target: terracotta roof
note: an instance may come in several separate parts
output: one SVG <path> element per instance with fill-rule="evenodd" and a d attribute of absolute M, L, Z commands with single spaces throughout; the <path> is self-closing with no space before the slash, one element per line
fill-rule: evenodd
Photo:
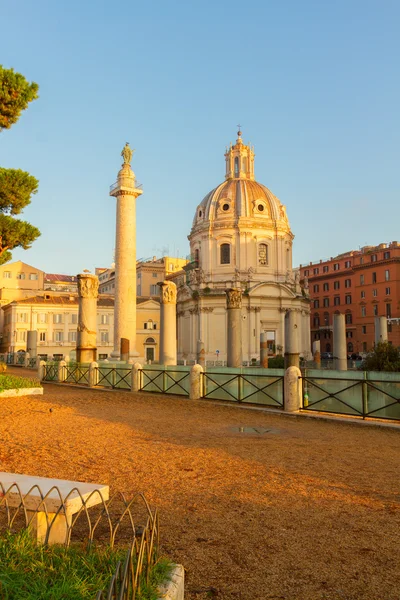
<path fill-rule="evenodd" d="M 46 273 L 44 276 L 44 281 L 47 282 L 57 282 L 76 283 L 77 281 L 77 277 L 72 275 L 54 274 L 50 274 Z"/>

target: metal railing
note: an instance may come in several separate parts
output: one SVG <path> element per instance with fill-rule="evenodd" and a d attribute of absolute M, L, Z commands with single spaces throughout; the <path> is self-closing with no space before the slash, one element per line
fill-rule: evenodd
<path fill-rule="evenodd" d="M 44 367 L 44 373 L 43 380 L 46 381 L 57 381 L 58 379 L 58 363 L 47 363 Z"/>
<path fill-rule="evenodd" d="M 215 372 L 211 373 L 205 372 L 202 373 L 203 387 L 203 392 L 202 397 L 212 399 L 229 400 L 241 403 L 242 402 L 254 403 L 274 407 L 283 408 L 284 398 L 284 375 L 238 374 L 237 373 Z"/>
<path fill-rule="evenodd" d="M 101 366 L 95 368 L 96 376 L 96 386 L 110 387 L 114 389 L 131 389 L 132 369 L 130 368 L 123 368 L 105 367 Z"/>
<path fill-rule="evenodd" d="M 64 496 L 57 486 L 53 486 L 47 493 L 43 493 L 39 485 L 33 485 L 25 495 L 17 483 L 13 483 L 7 489 L 0 480 L 0 531 L 8 530 L 14 532 L 30 527 L 38 512 L 45 514 L 46 533 L 43 543 L 48 545 L 52 528 L 58 517 L 68 514 L 67 504 L 70 498 L 80 496 L 81 508 L 70 519 L 66 518 L 66 534 L 64 546 L 69 547 L 72 541 L 84 541 L 89 553 L 95 543 L 108 544 L 111 548 L 126 546 L 129 539 L 129 545 L 124 562 L 120 561 L 112 578 L 107 591 L 98 591 L 96 600 L 109 599 L 134 600 L 140 592 L 140 588 L 143 582 L 149 583 L 150 571 L 157 561 L 159 548 L 159 523 L 157 510 L 152 510 L 143 494 L 139 494 L 128 500 L 123 493 L 117 492 L 109 499 L 105 500 L 100 490 L 95 490 L 84 498 L 78 488 L 73 488 Z M 55 498 L 60 505 L 56 513 L 50 512 L 54 506 Z M 137 525 L 137 519 L 141 521 L 142 525 Z"/>
<path fill-rule="evenodd" d="M 357 416 L 364 418 L 370 417 L 382 419 L 400 420 L 400 377 L 397 381 L 383 378 L 378 380 L 376 372 L 369 380 L 368 373 L 362 374 L 357 378 L 355 372 L 353 377 L 328 377 L 324 375 L 302 375 L 302 384 L 303 410 Z"/>
<path fill-rule="evenodd" d="M 65 383 L 71 383 L 85 385 L 89 385 L 89 365 L 81 364 L 75 363 L 77 364 L 69 364 L 64 367 L 65 371 Z"/>
<path fill-rule="evenodd" d="M 154 369 L 149 369 L 143 368 L 142 373 L 142 379 L 140 387 L 140 391 L 156 392 L 161 393 L 166 393 L 178 395 L 189 395 L 190 375 L 189 371 Z"/>

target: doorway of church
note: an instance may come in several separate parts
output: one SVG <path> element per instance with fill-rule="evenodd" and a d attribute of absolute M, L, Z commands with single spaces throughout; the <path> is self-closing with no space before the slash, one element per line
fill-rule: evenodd
<path fill-rule="evenodd" d="M 268 354 L 271 355 L 275 355 L 276 351 L 276 332 L 272 330 L 263 330 L 265 331 L 263 332 L 267 334 L 267 342 Z"/>
<path fill-rule="evenodd" d="M 147 347 L 146 350 L 146 362 L 150 362 L 148 361 L 154 362 L 154 348 L 152 347 Z"/>

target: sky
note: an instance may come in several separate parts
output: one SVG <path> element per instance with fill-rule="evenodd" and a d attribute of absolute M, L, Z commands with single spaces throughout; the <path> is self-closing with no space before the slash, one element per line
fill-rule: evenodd
<path fill-rule="evenodd" d="M 0 166 L 25 169 L 40 180 L 39 191 L 22 215 L 43 233 L 28 251 L 15 250 L 12 256 L 47 272 L 75 274 L 83 270 L 111 266 L 115 244 L 115 199 L 109 196 L 109 186 L 115 182 L 121 163 L 120 151 L 127 140 L 135 150 L 132 167 L 145 192 L 137 201 L 137 258 L 166 255 L 186 256 L 189 252 L 188 236 L 197 204 L 225 178 L 224 147 L 236 139 L 237 126 L 240 122 L 244 142 L 255 144 L 255 174 L 285 205 L 294 235 L 293 265 L 315 261 L 363 246 L 400 239 L 400 185 L 399 181 L 400 99 L 400 3 L 396 0 L 277 1 L 265 0 L 205 0 L 196 3 L 185 0 L 84 0 L 25 0 L 0 3 L 2 26 L 0 41 L 0 63 L 39 83 L 39 99 L 30 104 L 16 125 L 0 134 Z"/>

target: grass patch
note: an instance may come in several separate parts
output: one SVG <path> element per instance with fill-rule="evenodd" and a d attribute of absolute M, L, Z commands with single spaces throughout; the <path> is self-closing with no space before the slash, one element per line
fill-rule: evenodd
<path fill-rule="evenodd" d="M 92 548 L 89 552 L 81 547 L 45 546 L 36 543 L 26 529 L 16 534 L 8 532 L 0 539 L 0 599 L 5 600 L 93 600 L 99 590 L 106 590 L 115 571 L 118 561 L 124 561 L 128 549 Z M 140 600 L 157 600 L 156 586 L 167 578 L 171 568 L 168 560 L 160 559 L 152 570 L 149 587 L 142 582 Z"/>
<path fill-rule="evenodd" d="M 0 374 L 0 392 L 7 390 L 14 389 L 29 388 L 33 388 L 42 387 L 38 379 L 27 378 L 6 374 Z"/>

